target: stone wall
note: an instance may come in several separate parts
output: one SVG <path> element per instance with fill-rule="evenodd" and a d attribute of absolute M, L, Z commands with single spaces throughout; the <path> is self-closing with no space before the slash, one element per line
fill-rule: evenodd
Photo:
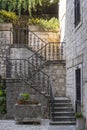
<path fill-rule="evenodd" d="M 31 51 L 27 48 L 26 47 L 22 48 L 14 48 L 14 47 L 10 49 L 10 59 L 28 59 L 32 54 L 33 56 L 33 52 Z"/>
<path fill-rule="evenodd" d="M 66 62 L 62 61 L 53 62 L 55 61 L 51 62 L 53 61 L 49 62 L 48 63 L 44 69 L 44 72 L 49 75 L 51 83 L 53 88 L 54 94 L 56 96 L 65 96 L 66 95 L 65 91 L 66 87 L 66 72 L 65 63 Z"/>
<path fill-rule="evenodd" d="M 45 31 L 39 26 L 30 25 L 28 28 L 35 33 L 35 34 L 46 42 L 60 42 L 60 29 L 58 32 L 54 32 L 48 31 L 50 32 L 46 31 Z"/>
<path fill-rule="evenodd" d="M 42 118 L 48 118 L 49 110 L 49 108 L 48 99 L 34 90 L 32 87 L 33 86 L 30 86 L 25 83 L 21 80 L 14 79 L 10 79 L 9 81 L 8 79 L 6 85 L 7 83 L 7 118 L 12 118 L 14 117 L 14 113 L 15 111 L 14 106 L 17 101 L 17 100 L 19 93 L 26 92 L 27 92 L 31 95 L 31 99 L 35 99 L 39 100 L 42 105 Z M 56 63 L 54 62 L 52 63 L 48 63 L 46 67 L 42 70 L 47 73 L 50 77 L 50 79 L 53 89 L 55 97 L 56 96 L 65 96 L 65 86 L 66 82 L 65 75 L 65 63 L 63 62 Z"/>
<path fill-rule="evenodd" d="M 12 27 L 13 27 L 11 23 L 6 23 L 8 24 L 0 24 L 0 45 L 1 43 L 4 44 L 12 44 L 13 42 L 13 36 Z"/>
<path fill-rule="evenodd" d="M 61 36 L 62 38 L 62 34 L 64 37 L 60 40 L 66 42 L 66 75 L 66 95 L 70 97 L 72 101 L 75 110 L 76 91 L 76 86 L 75 71 L 77 67 L 80 68 L 81 68 L 81 110 L 83 113 L 86 119 L 87 119 L 87 98 L 86 94 L 87 90 L 87 1 L 85 0 L 80 0 L 81 6 L 81 20 L 78 26 L 75 29 L 74 20 L 74 3 L 73 1 L 65 0 L 66 3 L 65 6 L 63 0 L 60 0 L 59 9 L 60 14 L 61 16 L 62 7 L 64 7 L 65 13 L 64 11 L 61 17 L 65 16 L 65 23 L 64 23 L 63 22 L 64 18 L 60 19 L 60 24 L 62 28 L 62 25 L 65 24 L 65 30 L 62 31 Z M 64 31 L 64 35 L 63 33 Z"/>
<path fill-rule="evenodd" d="M 27 85 L 21 80 L 14 79 L 15 78 L 13 75 L 13 79 L 9 79 L 8 79 L 6 83 L 7 83 L 7 118 L 12 118 L 14 117 L 15 109 L 14 111 L 14 106 L 17 101 L 17 96 L 18 98 L 19 93 L 24 92 L 29 92 L 31 96 L 31 98 L 35 98 L 36 100 L 36 98 L 41 102 L 42 106 L 42 117 L 44 118 L 48 118 L 48 110 L 49 112 L 48 102 L 47 98 L 46 98 L 42 95 L 41 95 L 33 89 L 28 85 Z M 65 63 L 61 62 L 56 63 L 56 62 L 54 63 L 50 62 L 52 63 L 48 63 L 46 67 L 43 70 L 49 75 L 52 82 L 52 86 L 55 88 L 53 88 L 54 90 L 55 96 L 65 96 L 65 81 L 66 83 L 65 78 Z M 34 52 L 33 52 L 29 50 L 27 49 L 29 48 L 19 48 L 21 47 L 17 48 L 15 46 L 15 48 L 11 46 L 9 54 L 10 54 L 9 57 L 11 59 L 26 59 L 30 57 Z M 6 73 L 6 70 L 5 71 Z"/>
<path fill-rule="evenodd" d="M 32 98 L 39 99 L 40 103 L 41 101 L 42 107 L 42 117 L 44 118 L 48 118 L 48 111 L 49 107 L 48 106 L 48 101 L 46 97 L 45 99 L 45 97 L 41 95 L 33 89 L 30 89 L 32 88 L 28 86 L 30 85 L 27 85 L 22 81 L 14 79 L 13 80 L 11 79 L 12 80 L 7 80 L 7 117 L 9 118 L 14 117 L 14 111 L 15 113 L 14 106 L 15 102 L 16 104 L 17 98 L 19 93 L 24 92 L 29 92 L 32 97 Z M 66 71 L 65 73 L 65 62 L 63 61 L 54 62 L 50 61 L 52 62 L 48 62 L 46 66 L 43 67 L 45 68 L 41 71 L 43 71 L 50 76 L 50 78 L 53 88 L 55 95 L 56 96 L 65 96 L 65 86 L 66 82 L 65 75 Z M 10 59 L 27 59 L 31 54 L 32 56 L 32 52 L 28 50 L 26 49 L 28 48 L 11 48 L 10 53 Z"/>
<path fill-rule="evenodd" d="M 6 67 L 5 63 L 6 55 L 9 56 L 9 50 L 8 49 L 10 44 L 12 44 L 13 40 L 12 26 L 12 24 L 8 23 L 10 24 L 0 24 L 0 76 L 1 74 L 4 79 L 6 75 Z"/>
<path fill-rule="evenodd" d="M 31 86 L 30 86 L 23 82 L 23 80 L 11 79 L 10 79 L 6 81 L 7 91 L 6 99 L 7 107 L 7 118 L 11 119 L 12 118 L 13 120 L 15 113 L 15 108 L 14 106 L 17 102 L 18 95 L 21 93 L 28 93 L 30 94 L 30 98 L 33 99 L 38 100 L 41 104 L 42 105 L 41 109 L 42 113 L 41 117 L 44 118 L 48 118 L 49 111 L 48 113 L 49 109 L 48 104 L 48 99 L 42 95 L 41 95 L 32 88 L 31 90 Z"/>

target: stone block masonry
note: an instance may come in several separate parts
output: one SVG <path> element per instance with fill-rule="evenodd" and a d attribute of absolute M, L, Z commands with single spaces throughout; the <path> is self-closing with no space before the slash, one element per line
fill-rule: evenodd
<path fill-rule="evenodd" d="M 0 24 L 0 43 L 7 44 L 12 44 L 13 42 L 13 36 L 12 27 L 13 27 L 11 23 L 7 24 L 9 23 L 5 24 L 7 23 L 3 24 Z"/>
<path fill-rule="evenodd" d="M 86 128 L 87 126 L 87 92 L 87 1 L 85 0 L 80 0 L 80 20 L 79 24 L 75 27 L 75 15 L 74 17 L 75 11 L 74 3 L 73 1 L 65 0 L 60 0 L 59 7 L 60 22 L 61 30 L 61 42 L 66 42 L 66 51 L 65 49 L 66 55 L 66 95 L 71 98 L 71 99 L 74 109 L 76 108 L 75 103 L 77 99 L 76 98 L 76 73 L 75 73 L 77 68 L 81 69 L 81 82 L 79 90 L 81 90 L 81 110 L 83 114 L 86 119 Z M 62 7 L 64 8 L 62 11 Z"/>
<path fill-rule="evenodd" d="M 12 28 L 12 24 L 8 23 L 10 24 L 0 24 L 0 74 L 4 79 L 6 75 L 6 67 L 5 63 L 4 63 L 6 59 L 6 55 L 9 56 L 8 51 L 9 45 L 13 43 L 13 35 Z"/>
<path fill-rule="evenodd" d="M 55 97 L 56 96 L 65 96 L 66 90 L 66 85 L 65 87 L 66 81 L 66 73 L 65 62 L 63 61 L 64 62 L 60 61 L 56 61 L 58 62 L 52 61 L 54 62 L 50 61 L 52 62 L 48 62 L 48 63 L 44 69 L 44 72 L 48 74 L 50 77 L 51 82 L 53 87 Z"/>
<path fill-rule="evenodd" d="M 28 93 L 30 94 L 30 98 L 33 99 L 38 100 L 41 104 L 42 105 L 41 110 L 41 117 L 44 118 L 48 118 L 49 110 L 48 103 L 48 99 L 46 98 L 42 95 L 41 95 L 37 92 L 30 86 L 25 83 L 21 80 L 13 79 L 9 79 L 6 81 L 7 91 L 6 99 L 7 107 L 7 118 L 11 119 L 11 118 L 13 119 L 15 115 L 14 112 L 15 114 L 15 105 L 17 102 L 18 95 L 21 93 Z"/>

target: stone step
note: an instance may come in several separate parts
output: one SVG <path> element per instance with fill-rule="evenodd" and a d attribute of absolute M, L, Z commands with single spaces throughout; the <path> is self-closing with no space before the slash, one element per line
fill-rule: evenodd
<path fill-rule="evenodd" d="M 70 101 L 71 100 L 65 97 L 56 97 L 54 100 L 55 103 L 69 103 Z"/>
<path fill-rule="evenodd" d="M 59 106 L 55 107 L 54 108 L 55 113 L 57 111 L 73 111 L 73 108 L 71 107 L 57 107 Z"/>
<path fill-rule="evenodd" d="M 70 103 L 65 102 L 63 103 L 64 102 L 57 103 L 59 102 L 54 102 L 54 107 L 72 107 L 72 104 Z"/>
<path fill-rule="evenodd" d="M 54 100 L 71 100 L 67 97 L 55 97 Z"/>
<path fill-rule="evenodd" d="M 54 99 L 53 106 L 53 110 L 51 107 L 52 121 L 51 119 L 50 124 L 55 125 L 75 125 L 76 121 L 75 123 L 75 113 L 74 113 L 70 99 L 69 99 L 66 97 L 55 97 Z"/>
<path fill-rule="evenodd" d="M 57 116 L 74 116 L 76 114 L 73 112 L 52 112 L 52 116 L 56 117 Z"/>
<path fill-rule="evenodd" d="M 75 121 L 75 119 L 76 121 L 75 116 L 56 116 L 55 118 L 54 116 L 52 120 L 55 121 Z"/>
<path fill-rule="evenodd" d="M 50 121 L 50 125 L 76 125 L 76 122 L 74 121 Z"/>

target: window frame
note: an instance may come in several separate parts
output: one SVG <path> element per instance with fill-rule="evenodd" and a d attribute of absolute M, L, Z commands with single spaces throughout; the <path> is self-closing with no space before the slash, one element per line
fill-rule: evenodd
<path fill-rule="evenodd" d="M 79 0 L 74 0 L 74 22 L 75 28 L 78 26 L 81 20 L 81 1 Z"/>

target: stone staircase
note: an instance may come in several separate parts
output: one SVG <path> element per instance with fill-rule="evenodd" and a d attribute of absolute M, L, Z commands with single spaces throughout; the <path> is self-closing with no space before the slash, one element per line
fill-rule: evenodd
<path fill-rule="evenodd" d="M 49 62 L 55 61 L 55 62 L 59 60 L 59 61 L 63 61 L 63 48 L 62 44 L 53 42 L 51 43 L 46 43 L 42 40 L 35 34 L 29 31 L 29 45 L 28 45 L 34 52 L 34 54 L 27 59 L 10 59 L 10 57 L 5 57 L 8 58 L 9 58 L 6 64 L 7 74 L 7 79 L 19 79 L 25 82 L 25 84 L 26 84 L 32 88 L 42 96 L 43 95 L 48 101 L 50 97 L 50 116 L 51 114 L 50 120 L 51 118 L 50 124 L 53 125 L 73 125 L 75 124 L 75 120 L 74 111 L 73 111 L 71 103 L 69 99 L 65 97 L 53 97 L 53 102 L 51 99 L 50 89 L 53 88 L 52 84 L 51 84 L 52 82 L 50 78 L 47 73 L 46 73 L 41 69 L 44 68 L 46 65 L 47 61 L 51 61 Z M 4 52 L 2 54 L 4 57 Z M 7 54 L 11 55 L 9 53 Z M 2 49 L 5 50 L 7 49 Z M 9 49 L 7 50 L 9 51 Z M 18 44 L 19 46 L 19 43 Z"/>
<path fill-rule="evenodd" d="M 53 125 L 75 125 L 76 121 L 75 123 L 75 113 L 74 113 L 70 99 L 69 99 L 66 97 L 55 97 L 54 99 L 53 106 L 51 103 L 51 119 L 50 124 Z"/>

